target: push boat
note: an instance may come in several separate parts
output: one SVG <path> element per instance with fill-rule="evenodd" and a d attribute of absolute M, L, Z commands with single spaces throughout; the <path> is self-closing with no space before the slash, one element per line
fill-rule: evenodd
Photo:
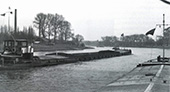
<path fill-rule="evenodd" d="M 0 55 L 0 70 L 8 68 L 9 69 L 26 67 L 35 66 L 39 63 L 34 62 L 34 58 L 35 59 L 37 58 L 33 56 L 34 49 L 33 48 L 29 43 L 28 45 L 28 41 L 24 39 L 17 39 L 13 40 L 5 40 L 3 44 L 4 44 L 3 52 Z"/>

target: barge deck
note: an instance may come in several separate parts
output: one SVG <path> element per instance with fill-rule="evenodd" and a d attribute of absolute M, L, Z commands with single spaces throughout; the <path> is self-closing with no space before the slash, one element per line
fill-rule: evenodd
<path fill-rule="evenodd" d="M 126 74 L 114 81 L 105 86 L 95 92 L 169 92 L 170 90 L 170 65 L 170 58 L 166 58 L 166 62 L 158 62 L 156 59 L 150 60 L 141 64 L 137 65 L 133 70 Z"/>

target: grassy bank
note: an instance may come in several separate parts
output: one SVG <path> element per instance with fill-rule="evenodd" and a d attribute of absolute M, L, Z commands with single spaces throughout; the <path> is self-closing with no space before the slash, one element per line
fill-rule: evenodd
<path fill-rule="evenodd" d="M 33 45 L 34 51 L 53 51 L 60 50 L 58 51 L 65 50 L 75 50 L 88 49 L 94 49 L 90 47 L 80 47 L 73 45 L 63 44 L 49 45 L 35 44 Z"/>

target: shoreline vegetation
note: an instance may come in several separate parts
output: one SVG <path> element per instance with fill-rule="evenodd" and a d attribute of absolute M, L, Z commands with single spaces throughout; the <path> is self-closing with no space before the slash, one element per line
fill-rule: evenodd
<path fill-rule="evenodd" d="M 95 48 L 88 46 L 83 46 L 85 47 L 81 46 L 78 46 L 80 47 L 76 46 L 69 45 L 63 44 L 49 45 L 47 45 L 36 44 L 32 47 L 34 47 L 34 51 L 36 52 L 41 51 L 55 51 L 70 50 L 80 50 L 89 49 L 93 49 Z M 162 49 L 162 46 L 126 46 L 128 47 L 143 48 L 155 48 Z M 163 48 L 167 49 L 170 49 L 170 46 L 166 46 Z M 103 46 L 106 47 L 108 46 Z"/>

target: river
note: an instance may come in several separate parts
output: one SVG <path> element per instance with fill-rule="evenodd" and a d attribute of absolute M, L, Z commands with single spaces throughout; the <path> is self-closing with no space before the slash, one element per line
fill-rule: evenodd
<path fill-rule="evenodd" d="M 0 92 L 92 92 L 98 90 L 102 87 L 112 82 L 124 74 L 125 74 L 134 68 L 139 63 L 145 62 L 146 60 L 157 57 L 158 55 L 162 55 L 162 49 L 150 48 L 127 48 L 132 50 L 133 54 L 134 55 L 130 55 L 118 57 L 108 58 L 106 59 L 94 60 L 86 62 L 81 62 L 69 64 L 53 66 L 37 68 L 33 68 L 22 70 L 12 70 L 0 71 Z M 112 49 L 108 47 L 106 48 L 98 48 L 91 50 L 83 50 L 83 52 L 90 51 L 94 51 L 106 49 Z M 170 49 L 166 50 L 166 57 L 170 55 Z M 37 52 L 36 55 L 42 55 L 46 53 L 43 53 Z M 72 52 L 74 51 L 69 51 Z"/>

